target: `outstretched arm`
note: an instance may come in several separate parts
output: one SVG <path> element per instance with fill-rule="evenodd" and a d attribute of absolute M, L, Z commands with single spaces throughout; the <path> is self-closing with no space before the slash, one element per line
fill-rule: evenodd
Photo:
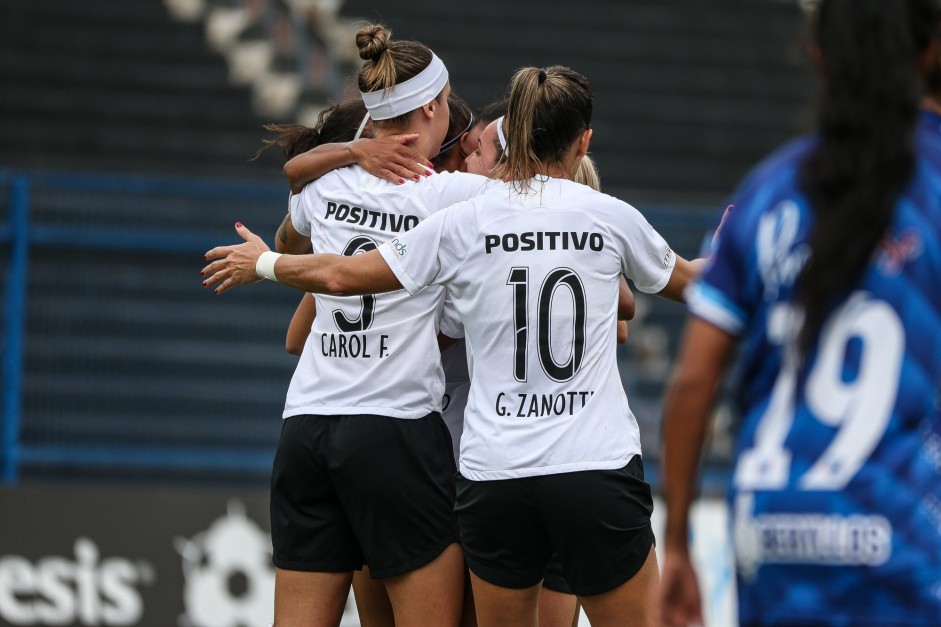
<path fill-rule="evenodd" d="M 697 318 L 689 318 L 677 365 L 669 388 L 666 394 L 664 408 L 662 469 L 664 482 L 663 489 L 667 512 L 664 565 L 661 586 L 661 615 L 665 625 L 686 627 L 689 623 L 702 624 L 701 598 L 689 554 L 689 513 L 694 496 L 699 464 L 720 382 L 735 344 L 735 339 L 723 331 Z"/>
<path fill-rule="evenodd" d="M 686 287 L 691 281 L 696 280 L 703 271 L 708 261 L 706 257 L 688 261 L 677 255 L 676 265 L 669 281 L 659 295 L 665 298 L 679 302 L 684 302 L 684 292 Z M 711 247 L 714 252 L 719 235 L 735 206 L 728 205 L 721 218 L 720 223 L 712 237 Z"/>
<path fill-rule="evenodd" d="M 688 284 L 699 277 L 707 261 L 705 258 L 700 258 L 689 261 L 677 255 L 675 265 L 669 281 L 657 295 L 678 302 L 684 302 L 684 291 Z"/>
<path fill-rule="evenodd" d="M 281 255 L 274 263 L 274 271 L 277 281 L 308 292 L 341 295 L 356 295 L 380 293 L 402 289 L 401 284 L 376 249 L 363 254 L 352 256 L 343 256 L 331 254 Z M 211 262 L 200 272 L 206 278 L 202 284 L 207 287 L 216 286 L 215 293 L 221 294 L 238 285 L 245 285 L 257 282 L 262 278 L 256 271 L 258 260 L 269 248 L 260 237 L 254 234 L 238 222 L 235 230 L 246 242 L 236 245 L 217 247 L 207 252 L 205 258 Z"/>
<path fill-rule="evenodd" d="M 419 134 L 404 134 L 380 139 L 361 138 L 350 142 L 323 144 L 290 159 L 284 166 L 284 171 L 293 193 L 298 193 L 306 184 L 323 176 L 332 170 L 357 163 L 370 173 L 394 183 L 404 183 L 406 179 L 420 180 L 421 176 L 429 175 L 425 165 L 432 167 L 431 162 L 408 144 L 417 138 Z"/>

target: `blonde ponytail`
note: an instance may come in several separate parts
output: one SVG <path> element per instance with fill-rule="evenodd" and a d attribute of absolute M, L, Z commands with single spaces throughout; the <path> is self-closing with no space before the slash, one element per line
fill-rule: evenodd
<path fill-rule="evenodd" d="M 591 158 L 587 154 L 580 159 L 577 169 L 572 179 L 576 183 L 585 185 L 597 191 L 600 191 L 600 177 L 596 166 Z"/>

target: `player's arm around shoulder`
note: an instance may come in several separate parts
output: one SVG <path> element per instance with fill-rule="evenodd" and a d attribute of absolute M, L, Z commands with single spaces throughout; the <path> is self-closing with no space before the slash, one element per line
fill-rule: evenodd
<path fill-rule="evenodd" d="M 443 172 L 432 176 L 418 186 L 420 193 L 424 195 L 429 206 L 433 211 L 445 208 L 449 206 L 475 197 L 482 193 L 491 179 L 475 174 L 462 172 Z"/>
<path fill-rule="evenodd" d="M 277 281 L 309 292 L 331 294 L 340 296 L 361 295 L 380 293 L 402 289 L 402 285 L 378 250 L 373 250 L 363 254 L 352 256 L 344 256 L 332 254 L 297 255 L 283 255 L 275 261 L 274 272 Z"/>
<path fill-rule="evenodd" d="M 214 287 L 215 293 L 221 294 L 236 286 L 254 283 L 264 278 L 289 285 L 308 292 L 341 295 L 359 295 L 386 292 L 401 289 L 403 287 L 377 249 L 354 257 L 331 254 L 292 255 L 273 253 L 260 237 L 251 232 L 242 223 L 236 223 L 236 232 L 244 240 L 243 244 L 216 247 L 206 253 L 205 258 L 210 262 L 201 272 L 204 287 Z"/>
<path fill-rule="evenodd" d="M 294 194 L 299 193 L 305 185 L 320 178 L 333 170 L 353 164 L 358 164 L 371 174 L 397 184 L 402 184 L 408 179 L 418 180 L 427 175 L 430 162 L 408 144 L 417 138 L 417 134 L 395 136 L 385 139 L 375 139 L 361 138 L 348 142 L 323 144 L 290 159 L 284 166 L 284 173 Z"/>

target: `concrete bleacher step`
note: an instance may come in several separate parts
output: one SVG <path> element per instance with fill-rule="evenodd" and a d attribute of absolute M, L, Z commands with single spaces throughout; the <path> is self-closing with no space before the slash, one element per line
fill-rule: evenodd
<path fill-rule="evenodd" d="M 178 93 L 196 90 L 212 93 L 216 92 L 228 94 L 230 100 L 238 101 L 242 98 L 232 98 L 233 93 L 242 94 L 243 90 L 233 90 L 220 59 L 214 59 L 207 63 L 202 63 L 195 60 L 185 63 L 170 63 L 157 59 L 144 60 L 129 64 L 126 59 L 109 55 L 105 57 L 86 57 L 78 55 L 64 55 L 56 51 L 30 51 L 15 49 L 4 52 L 0 59 L 0 74 L 11 88 L 17 85 L 47 87 L 62 85 L 97 87 L 108 86 L 119 95 L 124 91 L 144 88 L 170 90 Z"/>
<path fill-rule="evenodd" d="M 801 50 L 801 17 L 796 4 L 747 0 L 650 0 L 626 3 L 616 0 L 599 0 L 589 3 L 547 3 L 536 0 L 479 0 L 471 11 L 459 3 L 412 4 L 385 0 L 347 0 L 342 9 L 343 18 L 385 21 L 397 38 L 422 40 L 448 63 L 453 89 L 476 107 L 503 96 L 512 73 L 521 66 L 565 64 L 585 73 L 593 85 L 594 105 L 592 151 L 606 187 L 661 198 L 704 198 L 718 204 L 756 160 L 805 127 L 811 116 L 807 105 L 814 87 Z"/>
<path fill-rule="evenodd" d="M 85 55 L 107 56 L 119 52 L 123 55 L 145 59 L 176 60 L 183 63 L 189 58 L 193 59 L 193 50 L 204 50 L 202 57 L 207 58 L 211 56 L 204 46 L 204 39 L 200 29 L 192 25 L 183 25 L 173 22 L 148 22 L 146 26 L 135 27 L 131 25 L 116 26 L 110 23 L 84 22 L 77 24 L 72 20 L 59 22 L 55 21 L 44 21 L 41 29 L 27 30 L 16 28 L 9 24 L 0 27 L 0 34 L 4 36 L 3 47 L 11 49 L 23 49 L 31 51 L 40 51 L 52 48 L 79 51 Z"/>
<path fill-rule="evenodd" d="M 79 4 L 68 0 L 11 0 L 0 5 L 0 126 L 0 165 L 102 171 L 185 173 L 210 176 L 267 178 L 277 173 L 280 164 L 272 152 L 257 163 L 247 161 L 260 146 L 265 121 L 252 111 L 250 89 L 231 85 L 225 60 L 207 48 L 201 25 L 174 21 L 161 0 L 109 1 Z"/>
<path fill-rule="evenodd" d="M 96 0 L 92 2 L 76 2 L 72 0 L 3 0 L 3 14 L 7 23 L 53 23 L 67 21 L 75 23 L 90 23 L 137 25 L 145 27 L 168 22 L 170 18 L 162 2 L 141 1 L 129 2 L 125 0 Z"/>
<path fill-rule="evenodd" d="M 16 124 L 0 124 L 0 155 L 5 155 L 3 162 L 20 167 L 26 166 L 90 171 L 157 172 L 206 176 L 242 176 L 269 180 L 280 175 L 280 163 L 273 154 L 266 155 L 260 163 L 248 161 L 260 146 L 258 140 L 259 132 L 248 129 L 195 129 L 155 125 L 148 127 L 135 122 L 121 121 L 106 121 L 82 126 L 73 121 L 38 119 L 22 119 Z M 29 143 L 43 148 L 43 154 L 24 152 L 21 147 Z"/>
<path fill-rule="evenodd" d="M 194 94 L 138 89 L 124 93 L 133 93 L 139 97 L 122 100 L 110 98 L 115 89 L 107 87 L 58 85 L 52 86 L 21 86 L 17 89 L 0 92 L 0 110 L 19 119 L 46 115 L 52 118 L 76 120 L 113 120 L 122 118 L 128 123 L 150 124 L 163 123 L 184 127 L 229 129 L 242 123 L 249 112 L 248 104 L 232 100 L 231 93 L 206 91 L 198 92 L 199 99 L 193 98 Z"/>

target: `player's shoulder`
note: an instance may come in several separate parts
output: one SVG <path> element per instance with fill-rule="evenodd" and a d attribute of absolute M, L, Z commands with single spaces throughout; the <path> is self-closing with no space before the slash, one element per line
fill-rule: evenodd
<path fill-rule="evenodd" d="M 608 193 L 596 190 L 586 185 L 570 181 L 564 181 L 560 184 L 563 201 L 560 206 L 565 209 L 578 211 L 582 213 L 588 221 L 611 224 L 624 224 L 626 220 L 631 223 L 638 220 L 647 221 L 641 211 L 629 202 Z"/>
<path fill-rule="evenodd" d="M 413 185 L 415 190 L 434 193 L 442 194 L 449 189 L 458 188 L 473 191 L 485 189 L 490 179 L 476 174 L 461 172 L 444 172 L 440 173 L 430 172 L 428 176 L 416 182 L 407 184 Z"/>
<path fill-rule="evenodd" d="M 309 198 L 338 196 L 355 194 L 362 190 L 372 176 L 358 165 L 351 165 L 330 171 L 305 186 L 301 193 Z"/>
<path fill-rule="evenodd" d="M 467 172 L 455 171 L 453 172 L 448 171 L 439 173 L 431 172 L 427 180 L 434 181 L 439 184 L 470 184 L 483 185 L 492 179 L 483 176 Z"/>

